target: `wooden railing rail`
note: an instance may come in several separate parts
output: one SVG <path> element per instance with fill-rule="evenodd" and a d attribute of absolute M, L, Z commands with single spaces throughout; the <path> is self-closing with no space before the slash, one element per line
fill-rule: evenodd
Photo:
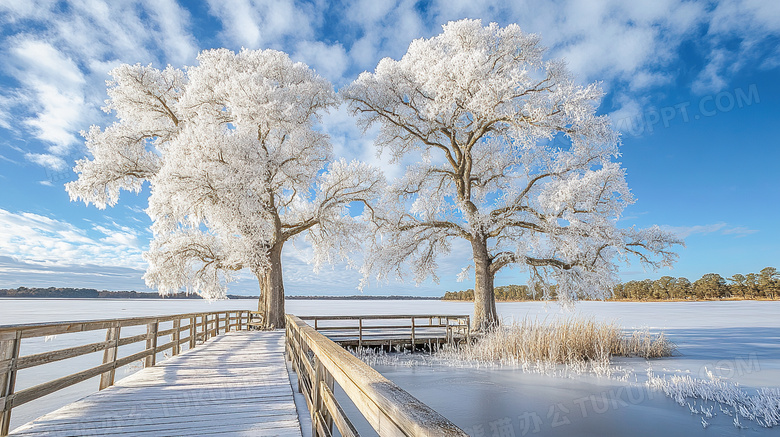
<path fill-rule="evenodd" d="M 377 433 L 382 436 L 467 436 L 464 432 L 447 419 L 384 377 L 378 372 L 314 329 L 296 316 L 286 315 L 286 354 L 298 376 L 298 386 L 306 400 L 312 420 L 312 433 L 314 437 L 331 436 L 334 424 L 342 436 L 359 436 L 357 431 L 333 394 L 336 382 Z"/>
<path fill-rule="evenodd" d="M 470 315 L 435 315 L 372 315 L 350 316 L 299 316 L 301 320 L 308 321 L 316 331 L 341 331 L 336 335 L 329 334 L 330 339 L 335 339 L 339 336 L 358 336 L 358 347 L 362 347 L 363 339 L 367 332 L 376 332 L 380 330 L 403 330 L 408 336 L 410 344 L 414 345 L 420 329 L 443 328 L 446 341 L 450 342 L 455 341 L 458 336 L 467 341 L 471 341 L 470 320 Z M 319 322 L 332 322 L 341 321 L 354 322 L 351 324 L 323 324 Z M 371 323 L 371 321 L 386 321 L 386 323 L 378 324 Z"/>
<path fill-rule="evenodd" d="M 151 317 L 124 318 L 104 320 L 7 325 L 0 326 L 0 406 L 2 414 L 0 418 L 0 436 L 5 436 L 9 433 L 11 413 L 13 408 L 91 378 L 100 376 L 99 390 L 113 385 L 117 369 L 138 360 L 144 360 L 144 367 L 155 366 L 157 353 L 169 351 L 171 355 L 180 354 L 182 344 L 192 348 L 208 339 L 226 331 L 247 329 L 250 311 L 236 310 L 201 313 L 192 313 Z M 17 372 L 21 370 L 101 351 L 103 351 L 102 364 L 76 373 L 45 382 L 23 390 L 15 391 Z M 25 339 L 100 330 L 105 330 L 105 341 L 45 352 L 20 356 L 21 343 Z M 142 342 L 146 344 L 143 350 L 123 357 L 119 356 L 119 347 Z M 123 328 L 145 326 L 147 333 L 121 338 Z M 172 328 L 160 329 L 161 324 L 171 322 Z M 159 339 L 169 336 L 170 340 L 161 344 Z M 182 332 L 186 332 L 186 337 L 182 337 Z"/>

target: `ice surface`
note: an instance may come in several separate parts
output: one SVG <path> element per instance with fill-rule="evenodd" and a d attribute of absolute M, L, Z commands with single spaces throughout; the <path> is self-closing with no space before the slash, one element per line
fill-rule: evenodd
<path fill-rule="evenodd" d="M 725 381 L 738 383 L 747 391 L 780 385 L 780 302 L 665 302 L 661 303 L 579 302 L 573 311 L 577 314 L 617 322 L 628 329 L 648 328 L 652 331 L 663 330 L 678 346 L 679 356 L 649 361 L 639 359 L 617 359 L 614 364 L 630 371 L 630 377 L 625 381 L 588 375 L 553 376 L 506 368 L 482 368 L 377 366 L 383 374 L 473 435 L 495 436 L 530 435 L 560 436 L 619 435 L 643 436 L 732 435 L 777 435 L 777 429 L 762 428 L 754 422 L 742 420 L 743 430 L 734 426 L 734 418 L 711 403 L 690 400 L 690 408 L 679 405 L 659 391 L 645 387 L 648 366 L 658 376 L 678 374 L 704 379 L 708 371 Z M 253 299 L 216 302 L 169 300 L 84 300 L 0 299 L 0 324 L 25 323 L 59 320 L 110 318 L 232 309 L 254 309 L 257 303 Z M 415 301 L 372 301 L 288 300 L 287 311 L 296 315 L 416 314 L 470 314 L 473 305 L 466 302 Z M 14 423 L 22 423 L 96 390 L 97 382 L 90 382 L 14 409 Z M 498 312 L 506 319 L 571 317 L 572 313 L 551 302 L 498 303 Z M 44 344 L 46 348 L 71 346 L 67 336 L 58 336 Z M 70 373 L 83 369 L 66 361 L 59 364 L 60 370 Z M 704 429 L 702 422 L 702 408 L 713 413 Z M 44 339 L 40 339 L 41 345 L 29 344 L 28 354 L 43 346 Z M 27 379 L 25 385 L 37 382 Z"/>

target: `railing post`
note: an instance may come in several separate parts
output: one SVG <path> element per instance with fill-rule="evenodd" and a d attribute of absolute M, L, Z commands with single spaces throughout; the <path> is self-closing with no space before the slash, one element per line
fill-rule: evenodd
<path fill-rule="evenodd" d="M 115 376 L 115 368 L 118 349 L 118 344 L 120 336 L 120 327 L 117 322 L 113 326 L 107 329 L 106 338 L 106 342 L 114 343 L 104 350 L 103 360 L 103 364 L 114 363 L 114 366 L 108 371 L 102 374 L 101 375 L 99 386 L 99 390 L 102 390 L 114 384 Z"/>
<path fill-rule="evenodd" d="M 414 353 L 415 347 L 415 318 L 411 316 L 411 352 Z"/>
<path fill-rule="evenodd" d="M 290 346 L 290 333 L 291 327 L 287 324 L 286 323 L 285 330 L 285 352 L 284 354 L 286 361 L 291 361 Z"/>
<path fill-rule="evenodd" d="M 5 360 L 10 360 L 10 364 L 8 370 L 0 378 L 0 395 L 5 401 L 2 406 L 2 413 L 0 416 L 0 436 L 6 436 L 10 430 L 10 424 L 12 405 L 6 400 L 8 396 L 14 393 L 16 378 L 16 362 L 19 356 L 22 330 L 17 330 L 15 338 L 3 341 L 0 341 L 0 361 Z"/>
<path fill-rule="evenodd" d="M 195 348 L 196 344 L 197 327 L 196 320 L 196 316 L 191 316 L 190 319 L 189 332 L 190 336 L 189 349 L 191 349 Z"/>
<path fill-rule="evenodd" d="M 205 342 L 208 338 L 208 329 L 207 318 L 206 314 L 201 314 L 202 338 L 202 342 Z"/>
<path fill-rule="evenodd" d="M 359 349 L 362 348 L 363 329 L 363 325 L 362 321 L 363 321 L 362 317 L 359 317 L 359 334 L 358 347 Z"/>
<path fill-rule="evenodd" d="M 302 340 L 302 335 L 299 330 L 294 335 L 294 339 L 295 341 L 294 346 L 297 346 L 298 349 L 293 352 L 295 359 L 295 365 L 297 366 L 299 378 L 298 388 L 298 392 L 303 394 L 303 384 L 302 382 L 305 377 L 301 375 L 305 374 L 302 361 L 305 357 L 304 348 L 304 344 Z"/>
<path fill-rule="evenodd" d="M 160 322 L 157 321 L 147 324 L 147 332 L 146 349 L 152 349 L 152 354 L 146 357 L 145 362 L 145 367 L 153 367 L 156 363 L 157 335 L 159 323 Z"/>
<path fill-rule="evenodd" d="M 172 340 L 174 344 L 171 351 L 172 356 L 178 355 L 180 351 L 180 341 L 181 323 L 181 319 L 177 319 L 173 321 L 173 325 L 174 331 L 172 335 Z"/>

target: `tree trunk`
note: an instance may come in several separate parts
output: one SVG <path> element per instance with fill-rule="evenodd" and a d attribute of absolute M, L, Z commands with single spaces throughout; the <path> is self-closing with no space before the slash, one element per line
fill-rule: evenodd
<path fill-rule="evenodd" d="M 491 269 L 491 263 L 487 248 L 487 242 L 485 238 L 475 237 L 472 241 L 472 245 L 475 270 L 474 309 L 474 318 L 472 321 L 472 328 L 476 331 L 488 331 L 498 326 L 499 322 L 496 309 L 494 290 L 494 278 Z"/>
<path fill-rule="evenodd" d="M 283 328 L 285 324 L 284 288 L 283 281 L 281 257 L 282 249 L 282 243 L 272 246 L 268 253 L 270 264 L 270 268 L 258 276 L 261 292 L 260 300 L 258 304 L 258 309 L 263 315 L 264 324 L 266 329 L 274 329 Z"/>

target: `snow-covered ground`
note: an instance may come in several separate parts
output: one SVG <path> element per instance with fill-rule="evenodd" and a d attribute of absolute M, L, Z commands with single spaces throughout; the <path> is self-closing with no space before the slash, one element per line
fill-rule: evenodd
<path fill-rule="evenodd" d="M 663 330 L 678 346 L 678 356 L 650 361 L 639 359 L 617 359 L 610 377 L 550 368 L 543 373 L 513 368 L 460 366 L 426 361 L 418 357 L 406 357 L 402 361 L 416 360 L 418 365 L 377 365 L 378 370 L 473 435 L 494 436 L 542 435 L 547 436 L 629 435 L 633 436 L 742 435 L 777 435 L 777 428 L 769 429 L 742 417 L 739 422 L 744 429 L 735 428 L 733 411 L 710 402 L 688 398 L 682 407 L 659 389 L 646 386 L 649 367 L 655 377 L 669 378 L 678 375 L 707 380 L 710 374 L 725 384 L 736 383 L 751 395 L 760 387 L 780 388 L 780 302 L 737 302 L 626 303 L 610 302 L 581 302 L 572 310 L 576 314 L 617 322 L 628 329 L 648 328 L 652 331 Z M 239 300 L 209 304 L 202 301 L 154 300 L 78 300 L 0 299 L 0 324 L 122 317 L 256 307 L 254 300 Z M 328 314 L 467 314 L 472 311 L 469 303 L 429 301 L 369 301 L 289 300 L 287 311 L 299 315 Z M 89 381 L 14 410 L 14 424 L 18 425 L 96 390 L 97 381 Z M 498 303 L 499 314 L 506 319 L 571 317 L 572 313 L 554 303 Z M 85 362 L 59 363 L 56 369 L 41 369 L 40 373 L 20 372 L 19 387 L 34 385 L 43 378 L 82 370 Z M 39 343 L 26 343 L 26 353 L 74 345 L 64 335 Z"/>

